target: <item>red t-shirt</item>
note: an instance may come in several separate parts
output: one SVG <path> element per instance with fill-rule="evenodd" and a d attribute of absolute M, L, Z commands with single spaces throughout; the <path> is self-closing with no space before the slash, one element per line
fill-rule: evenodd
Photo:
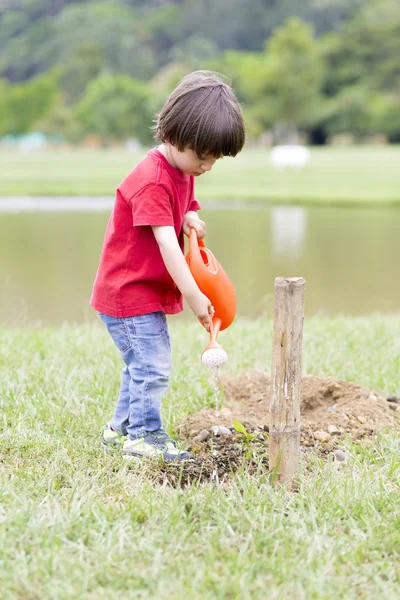
<path fill-rule="evenodd" d="M 152 149 L 123 181 L 117 189 L 115 204 L 108 223 L 98 270 L 89 304 L 96 310 L 110 316 L 121 317 L 135 316 L 160 311 L 169 314 L 175 314 L 182 311 L 183 307 L 182 295 L 167 271 L 151 226 L 174 226 L 182 252 L 184 251 L 184 239 L 182 227 L 184 215 L 190 210 L 198 210 L 202 207 L 194 198 L 194 177 L 187 175 L 172 167 L 163 155 L 156 149 Z"/>

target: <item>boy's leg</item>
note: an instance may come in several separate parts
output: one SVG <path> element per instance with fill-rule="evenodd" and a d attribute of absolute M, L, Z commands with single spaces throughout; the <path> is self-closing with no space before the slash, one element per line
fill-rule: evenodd
<path fill-rule="evenodd" d="M 117 318 L 100 314 L 100 318 L 104 322 L 126 365 L 124 370 L 119 397 L 112 425 L 118 432 L 123 434 L 127 433 L 131 439 L 146 436 L 147 432 L 162 430 L 161 413 L 161 400 L 168 388 L 170 371 L 172 366 L 170 339 L 165 315 L 161 312 L 157 312 L 130 318 Z M 127 423 L 128 405 L 129 398 L 129 424 Z M 129 395 L 126 387 L 128 383 Z"/>
<path fill-rule="evenodd" d="M 127 430 L 128 436 L 133 439 L 144 436 L 149 432 L 159 431 L 162 427 L 161 414 L 161 401 L 168 389 L 172 364 L 171 347 L 166 318 L 162 311 L 130 318 L 126 320 L 131 346 L 125 353 L 124 360 L 128 366 L 130 377 L 130 400 L 129 423 Z"/>
<path fill-rule="evenodd" d="M 129 370 L 126 364 L 122 372 L 122 376 L 120 389 L 116 407 L 111 423 L 112 428 L 123 436 L 127 435 L 127 427 L 129 423 L 129 416 L 130 394 L 129 388 L 131 380 Z"/>
<path fill-rule="evenodd" d="M 128 367 L 126 364 L 122 372 L 122 376 L 119 394 L 113 418 L 110 424 L 112 428 L 119 434 L 125 436 L 127 435 L 127 426 L 129 422 L 129 403 L 130 399 L 129 392 L 130 376 Z M 121 355 L 129 345 L 125 332 L 125 328 L 121 319 L 99 313 L 100 318 L 105 325 Z"/>

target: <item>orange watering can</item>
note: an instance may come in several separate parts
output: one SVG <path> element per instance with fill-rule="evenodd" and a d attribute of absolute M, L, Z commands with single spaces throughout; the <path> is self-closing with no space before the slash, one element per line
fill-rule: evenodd
<path fill-rule="evenodd" d="M 189 251 L 185 257 L 190 270 L 201 292 L 207 296 L 215 310 L 210 329 L 210 341 L 201 356 L 202 363 L 210 368 L 219 367 L 226 363 L 228 359 L 227 352 L 216 342 L 219 331 L 226 329 L 234 319 L 236 311 L 236 294 L 232 283 L 225 272 L 212 253 L 205 245 L 203 240 L 198 240 L 196 230 L 192 227 L 189 234 Z"/>

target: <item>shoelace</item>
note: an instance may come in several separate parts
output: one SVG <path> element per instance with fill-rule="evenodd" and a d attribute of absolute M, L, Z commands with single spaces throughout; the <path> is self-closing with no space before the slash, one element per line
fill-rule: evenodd
<path fill-rule="evenodd" d="M 176 446 L 175 442 L 171 439 L 165 431 L 160 431 L 158 432 L 153 432 L 147 436 L 151 436 L 153 444 L 158 447 L 161 448 L 167 447 L 169 443 L 175 447 Z"/>

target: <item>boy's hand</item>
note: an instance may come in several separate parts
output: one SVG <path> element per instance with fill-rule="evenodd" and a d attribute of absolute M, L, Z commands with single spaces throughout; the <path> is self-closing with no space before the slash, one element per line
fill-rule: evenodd
<path fill-rule="evenodd" d="M 187 301 L 191 309 L 203 325 L 209 333 L 212 320 L 214 313 L 214 308 L 211 303 L 209 299 L 203 294 L 199 291 L 193 298 L 186 297 Z"/>
<path fill-rule="evenodd" d="M 206 226 L 205 222 L 200 219 L 195 211 L 190 211 L 184 215 L 183 223 L 182 227 L 185 235 L 189 236 L 190 229 L 193 228 L 196 230 L 198 239 L 204 239 L 206 232 Z"/>

